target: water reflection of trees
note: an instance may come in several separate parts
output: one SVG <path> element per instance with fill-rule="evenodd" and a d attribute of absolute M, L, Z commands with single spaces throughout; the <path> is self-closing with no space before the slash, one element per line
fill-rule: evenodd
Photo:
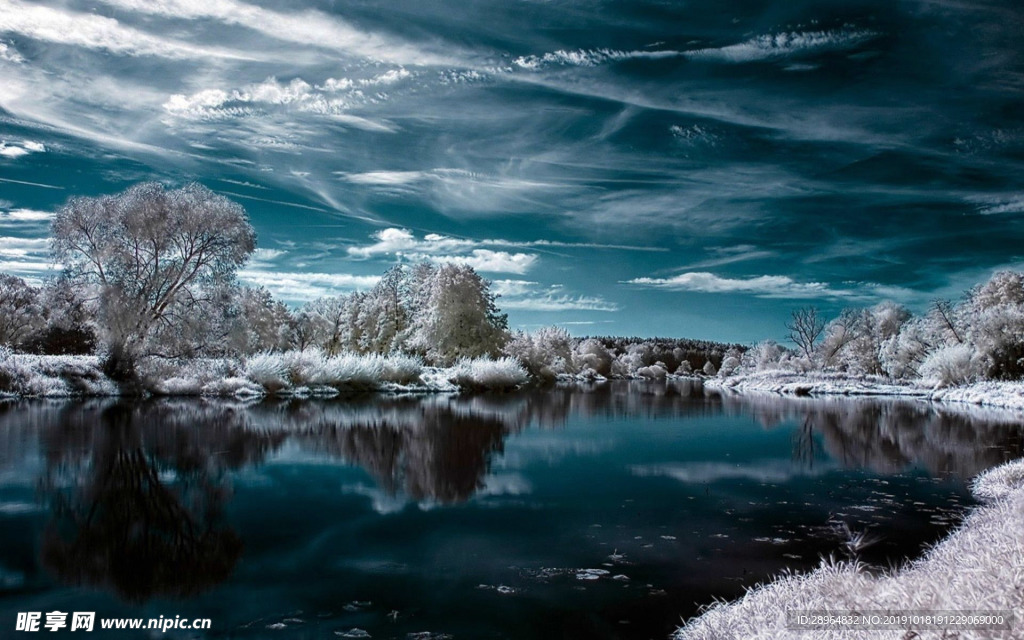
<path fill-rule="evenodd" d="M 687 429 L 685 418 L 730 415 L 759 421 L 763 426 L 794 425 L 794 453 L 801 464 L 813 464 L 823 453 L 849 467 L 866 467 L 886 474 L 917 464 L 936 474 L 971 476 L 1010 457 L 1022 456 L 1022 429 L 1003 413 L 944 409 L 934 404 L 862 399 L 790 399 L 773 396 L 719 396 L 688 382 L 647 383 L 625 382 L 504 395 L 379 397 L 370 396 L 324 401 L 268 401 L 252 404 L 194 399 L 129 403 L 110 400 L 0 404 L 0 479 L 25 468 L 27 457 L 40 461 L 41 486 L 52 513 L 41 544 L 42 560 L 56 576 L 69 583 L 104 586 L 134 601 L 155 597 L 184 597 L 207 588 L 228 577 L 240 555 L 242 542 L 223 516 L 231 492 L 230 471 L 263 462 L 289 442 L 308 453 L 364 468 L 386 492 L 442 503 L 464 502 L 480 489 L 494 456 L 502 451 L 506 437 L 527 428 L 558 429 L 571 420 L 616 419 L 680 419 L 679 429 Z"/>
<path fill-rule="evenodd" d="M 776 396 L 720 396 L 725 412 L 752 415 L 767 429 L 787 422 L 800 425 L 794 438 L 794 457 L 805 461 L 816 458 L 814 434 L 819 434 L 824 453 L 848 468 L 865 468 L 881 473 L 895 473 L 913 466 L 924 468 L 934 475 L 952 475 L 968 478 L 1003 462 L 1024 455 L 1024 426 L 1014 414 L 971 407 L 950 407 L 922 401 L 875 398 L 784 398 Z"/>
<path fill-rule="evenodd" d="M 222 511 L 230 489 L 223 472 L 260 459 L 284 437 L 240 429 L 229 418 L 194 425 L 187 418 L 195 414 L 186 407 L 163 403 L 125 404 L 112 402 L 69 404 L 56 410 L 40 434 L 47 469 L 40 483 L 53 515 L 43 534 L 40 553 L 43 564 L 63 582 L 107 587 L 129 600 L 141 601 L 154 597 L 186 597 L 202 591 L 227 578 L 241 554 L 242 540 L 226 523 Z"/>

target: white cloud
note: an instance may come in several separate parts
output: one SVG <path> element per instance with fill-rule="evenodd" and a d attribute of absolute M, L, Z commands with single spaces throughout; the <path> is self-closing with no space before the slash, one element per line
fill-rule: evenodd
<path fill-rule="evenodd" d="M 5 272 L 21 276 L 34 281 L 41 276 L 60 270 L 60 266 L 53 263 L 49 256 L 49 241 L 45 238 L 26 238 L 10 236 L 0 236 L 0 272 Z"/>
<path fill-rule="evenodd" d="M 537 260 L 537 255 L 525 253 L 513 253 L 483 248 L 479 245 L 491 243 L 450 237 L 437 234 L 427 234 L 420 240 L 408 229 L 388 228 L 374 233 L 377 242 L 370 245 L 358 247 L 349 247 L 348 252 L 352 257 L 365 258 L 386 255 L 393 255 L 415 261 L 446 262 L 468 265 L 479 271 L 522 274 L 529 270 Z"/>
<path fill-rule="evenodd" d="M 365 276 L 337 273 L 293 272 L 272 271 L 251 267 L 239 271 L 239 280 L 248 284 L 265 287 L 277 297 L 287 301 L 302 302 L 316 299 L 320 297 L 335 295 L 342 291 L 363 290 L 371 288 L 380 280 L 379 276 Z"/>
<path fill-rule="evenodd" d="M 978 213 L 982 215 L 1004 214 L 1011 213 L 1024 213 L 1024 196 L 1016 195 L 1009 197 L 985 197 L 973 198 L 974 201 L 978 203 Z"/>
<path fill-rule="evenodd" d="M 116 20 L 91 13 L 74 13 L 35 4 L 28 4 L 12 0 L 0 0 L 0 32 L 13 33 L 40 41 L 93 49 L 134 56 L 148 55 L 176 59 L 203 58 L 215 57 L 251 60 L 251 56 L 216 48 L 197 46 L 156 36 L 123 25 Z"/>
<path fill-rule="evenodd" d="M 317 11 L 299 11 L 281 12 L 234 0 L 103 0 L 106 4 L 142 13 L 181 19 L 213 19 L 227 24 L 245 27 L 273 39 L 323 48 L 381 61 L 413 65 L 452 65 L 456 62 L 451 54 L 437 55 L 392 38 L 361 30 L 336 17 Z"/>
<path fill-rule="evenodd" d="M 11 158 L 15 158 L 30 154 L 30 153 L 43 152 L 46 150 L 44 145 L 40 143 L 32 141 L 23 141 L 20 145 L 6 142 L 7 141 L 0 141 L 0 156 Z"/>
<path fill-rule="evenodd" d="M 689 272 L 666 278 L 637 278 L 627 281 L 628 284 L 678 291 L 689 291 L 711 293 L 740 293 L 753 294 L 759 297 L 782 298 L 809 298 L 842 295 L 847 292 L 832 291 L 825 283 L 818 282 L 800 283 L 786 276 L 777 276 L 765 275 L 748 278 L 724 278 L 708 272 Z"/>
<path fill-rule="evenodd" d="M 610 312 L 617 311 L 620 307 L 600 297 L 566 294 L 562 285 L 544 285 L 531 281 L 505 279 L 492 282 L 492 291 L 500 296 L 498 304 L 502 309 L 515 309 L 529 311 L 595 311 Z"/>
<path fill-rule="evenodd" d="M 21 64 L 25 62 L 25 60 L 18 51 L 6 43 L 0 42 L 0 61 L 2 61 Z"/>
<path fill-rule="evenodd" d="M 266 248 L 257 248 L 253 253 L 251 257 L 251 263 L 259 262 L 263 263 L 271 261 L 286 254 L 287 252 L 283 250 Z"/>
<path fill-rule="evenodd" d="M 591 311 L 612 312 L 620 310 L 617 305 L 597 296 L 574 296 L 566 294 L 558 295 L 551 293 L 547 293 L 539 295 L 516 298 L 502 299 L 498 305 L 503 309 L 515 309 L 531 311 Z"/>
<path fill-rule="evenodd" d="M 635 59 L 662 59 L 682 56 L 683 52 L 671 50 L 653 51 L 634 50 L 630 51 L 606 49 L 572 50 L 559 50 L 538 56 L 531 55 L 518 57 L 513 61 L 513 65 L 518 68 L 530 71 L 535 71 L 548 66 L 560 66 L 591 67 L 606 63 Z"/>
<path fill-rule="evenodd" d="M 420 181 L 427 177 L 427 173 L 419 171 L 374 171 L 361 173 L 345 174 L 344 179 L 354 184 L 377 185 L 386 186 L 405 185 Z"/>
<path fill-rule="evenodd" d="M 537 255 L 522 253 L 512 253 L 487 249 L 473 249 L 470 256 L 448 255 L 410 255 L 414 259 L 421 258 L 438 263 L 451 263 L 467 265 L 478 271 L 523 274 L 531 268 L 537 259 Z"/>
<path fill-rule="evenodd" d="M 21 208 L 9 210 L 5 213 L 0 212 L 0 223 L 11 222 L 40 222 L 50 220 L 54 214 L 50 212 Z"/>
<path fill-rule="evenodd" d="M 317 86 L 298 76 L 285 83 L 273 77 L 235 89 L 207 88 L 189 95 L 173 94 L 162 105 L 165 112 L 175 117 L 190 120 L 204 120 L 253 116 L 269 109 L 282 109 L 333 117 L 341 122 L 369 130 L 393 131 L 392 127 L 365 118 L 347 115 L 346 111 L 354 107 L 384 101 L 384 95 L 370 90 L 374 87 L 392 85 L 413 75 L 400 67 L 374 76 L 356 79 L 342 78 L 329 78 Z"/>
<path fill-rule="evenodd" d="M 688 58 L 722 62 L 743 63 L 787 56 L 796 54 L 849 48 L 879 36 L 875 32 L 864 30 L 848 30 L 841 30 L 804 32 L 792 32 L 761 35 L 741 43 L 718 48 L 711 48 L 688 52 Z"/>
<path fill-rule="evenodd" d="M 500 251 L 485 247 L 520 248 L 588 248 L 651 251 L 660 251 L 664 249 L 623 245 L 605 245 L 593 243 L 571 243 L 541 240 L 533 241 L 512 241 L 501 239 L 474 240 L 428 233 L 420 239 L 408 229 L 387 228 L 374 233 L 376 242 L 363 246 L 349 247 L 348 254 L 358 258 L 393 255 L 412 260 L 424 260 L 437 263 L 450 262 L 469 265 L 478 271 L 524 274 L 536 263 L 537 256 L 531 253 Z M 388 175 L 378 178 L 398 183 L 408 177 L 404 174 L 418 172 L 382 172 Z"/>

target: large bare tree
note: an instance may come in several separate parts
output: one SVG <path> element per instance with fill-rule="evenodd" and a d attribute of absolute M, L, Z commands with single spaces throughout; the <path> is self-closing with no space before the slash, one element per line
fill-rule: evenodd
<path fill-rule="evenodd" d="M 224 298 L 223 291 L 234 282 L 236 272 L 255 248 L 255 234 L 242 207 L 196 183 L 172 191 L 152 182 L 137 185 L 120 194 L 98 197 L 79 197 L 69 200 L 55 216 L 51 226 L 53 257 L 65 266 L 68 276 L 81 287 L 94 289 L 99 323 L 107 352 L 107 370 L 111 375 L 130 376 L 136 357 L 161 352 L 160 336 L 173 337 L 178 352 L 190 337 L 200 342 L 201 336 L 189 336 L 207 325 L 196 320 Z"/>

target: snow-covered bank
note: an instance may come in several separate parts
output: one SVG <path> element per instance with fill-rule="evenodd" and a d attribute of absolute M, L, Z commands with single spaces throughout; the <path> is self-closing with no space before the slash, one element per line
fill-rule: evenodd
<path fill-rule="evenodd" d="M 267 395 L 302 397 L 328 397 L 347 392 L 391 392 L 414 393 L 455 392 L 466 390 L 510 390 L 527 383 L 528 375 L 521 365 L 511 358 L 462 360 L 447 368 L 428 367 L 418 358 L 401 355 L 386 356 L 349 354 L 329 356 L 317 350 L 257 354 L 243 360 L 207 358 L 180 362 L 149 360 L 139 365 L 141 387 L 149 393 L 168 396 L 216 396 L 255 397 Z M 0 397 L 58 397 L 119 395 L 120 386 L 103 373 L 100 358 L 93 356 L 39 356 L 7 353 L 0 354 Z"/>
<path fill-rule="evenodd" d="M 840 639 L 866 639 L 943 638 L 1009 640 L 1024 639 L 1024 626 L 1018 618 L 1009 630 L 962 630 L 957 632 L 911 628 L 898 631 L 830 630 L 803 631 L 787 628 L 786 610 L 871 611 L 1012 611 L 1017 618 L 1024 609 L 1024 461 L 1014 461 L 986 472 L 974 482 L 973 492 L 987 503 L 976 509 L 952 535 L 934 547 L 922 558 L 895 572 L 876 575 L 855 564 L 824 562 L 821 568 L 807 575 L 790 575 L 753 589 L 735 603 L 717 603 L 687 623 L 675 634 L 675 640 Z"/>
<path fill-rule="evenodd" d="M 947 403 L 960 403 L 1024 411 L 1024 382 L 1014 381 L 995 381 L 977 382 L 955 387 L 933 388 L 920 384 L 897 382 L 881 376 L 855 376 L 839 373 L 797 373 L 789 371 L 766 371 L 723 378 L 708 378 L 703 382 L 706 388 L 739 392 L 753 392 L 800 396 L 819 396 L 834 395 L 857 396 L 890 396 L 920 398 Z"/>

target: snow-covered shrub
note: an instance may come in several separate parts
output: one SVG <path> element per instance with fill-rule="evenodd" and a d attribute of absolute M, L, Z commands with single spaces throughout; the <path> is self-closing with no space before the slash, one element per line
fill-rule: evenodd
<path fill-rule="evenodd" d="M 246 358 L 244 367 L 246 377 L 262 387 L 267 391 L 272 393 L 288 386 L 287 369 L 280 354 L 266 353 L 259 353 Z"/>
<path fill-rule="evenodd" d="M 961 344 L 941 348 L 929 354 L 924 361 L 920 368 L 921 379 L 938 386 L 951 386 L 963 384 L 970 382 L 977 378 L 977 371 L 975 355 L 973 349 L 967 345 Z"/>
<path fill-rule="evenodd" d="M 510 340 L 503 349 L 503 353 L 520 361 L 531 376 L 543 380 L 552 380 L 559 374 L 576 372 L 573 361 L 573 340 L 566 330 L 556 327 L 544 327 L 532 333 L 519 331 L 513 334 Z"/>
<path fill-rule="evenodd" d="M 527 372 L 515 358 L 505 357 L 493 360 L 487 358 L 463 359 L 457 362 L 451 369 L 448 376 L 450 381 L 462 388 L 474 390 L 507 390 L 515 388 L 527 382 L 529 376 Z"/>
<path fill-rule="evenodd" d="M 308 349 L 306 350 L 291 350 L 278 354 L 287 379 L 291 386 L 296 387 L 312 384 L 326 384 L 325 361 L 323 353 L 318 349 Z"/>
<path fill-rule="evenodd" d="M 666 378 L 668 372 L 667 371 L 663 363 L 659 362 L 646 367 L 641 367 L 636 371 L 636 375 L 641 378 L 659 380 Z"/>
<path fill-rule="evenodd" d="M 420 382 L 424 364 L 421 358 L 414 356 L 398 354 L 392 354 L 383 359 L 382 381 L 405 385 L 414 384 Z"/>
<path fill-rule="evenodd" d="M 741 358 L 740 364 L 743 370 L 747 372 L 754 372 L 779 369 L 782 358 L 787 353 L 786 349 L 773 340 L 767 340 L 759 343 L 745 352 Z"/>
<path fill-rule="evenodd" d="M 608 377 L 612 375 L 612 365 L 615 358 L 600 342 L 594 339 L 585 339 L 578 345 L 573 356 L 574 366 L 577 371 L 591 370 L 597 375 Z"/>
<path fill-rule="evenodd" d="M 705 375 L 710 376 L 716 376 L 717 371 L 713 363 L 709 359 L 705 364 L 702 370 Z"/>
<path fill-rule="evenodd" d="M 682 360 L 676 370 L 674 375 L 684 376 L 688 376 L 692 375 L 693 371 L 692 366 L 688 360 Z"/>
<path fill-rule="evenodd" d="M 375 354 L 359 355 L 347 353 L 327 358 L 322 362 L 322 375 L 310 380 L 310 384 L 315 384 L 341 388 L 368 389 L 378 386 L 384 378 L 385 364 L 385 358 Z"/>
<path fill-rule="evenodd" d="M 740 367 L 740 359 L 735 356 L 729 356 L 723 359 L 722 364 L 719 370 L 718 375 L 723 378 L 732 375 Z"/>
<path fill-rule="evenodd" d="M 264 395 L 264 388 L 243 377 L 226 377 L 210 381 L 203 385 L 200 391 L 202 395 L 211 396 L 258 397 Z"/>

